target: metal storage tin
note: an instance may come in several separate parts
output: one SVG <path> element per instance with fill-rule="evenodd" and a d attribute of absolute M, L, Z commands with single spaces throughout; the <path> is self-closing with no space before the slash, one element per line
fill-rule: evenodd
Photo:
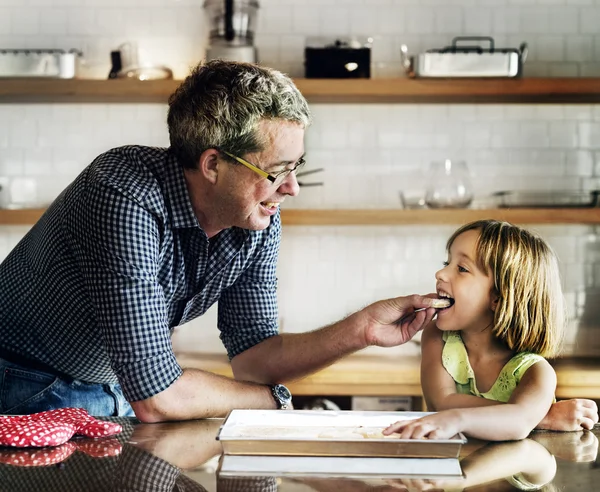
<path fill-rule="evenodd" d="M 77 65 L 77 58 L 82 54 L 74 49 L 68 52 L 63 50 L 43 49 L 0 49 L 0 78 L 13 77 L 37 77 L 70 79 L 76 77 Z"/>
<path fill-rule="evenodd" d="M 523 42 L 519 48 L 495 48 L 493 37 L 457 37 L 453 39 L 452 45 L 441 49 L 434 49 L 418 55 L 409 57 L 406 45 L 401 46 L 402 63 L 410 77 L 436 78 L 459 78 L 486 77 L 513 78 L 521 75 L 523 64 L 527 55 L 527 44 Z M 461 45 L 466 41 L 485 42 L 489 43 L 489 47 L 485 48 L 480 45 Z"/>
<path fill-rule="evenodd" d="M 219 430 L 217 439 L 221 441 L 225 454 L 240 455 L 377 457 L 434 458 L 458 458 L 462 444 L 466 443 L 466 439 L 461 433 L 447 440 L 408 439 L 399 439 L 391 436 L 385 437 L 366 437 L 362 434 L 376 436 L 387 426 L 399 420 L 415 419 L 428 414 L 424 412 L 328 411 L 294 410 L 232 410 Z"/>
<path fill-rule="evenodd" d="M 330 478 L 335 477 L 360 479 L 379 478 L 406 478 L 417 477 L 421 479 L 433 478 L 438 479 L 462 477 L 463 475 L 459 460 L 454 458 L 348 457 L 273 456 L 248 456 L 224 454 L 219 461 L 218 472 L 219 477 L 243 477 L 266 476 L 299 478 L 304 477 L 319 477 Z M 244 490 L 243 486 L 235 490 Z"/>
<path fill-rule="evenodd" d="M 565 190 L 559 191 L 530 191 L 502 191 L 496 192 L 492 195 L 498 200 L 498 207 L 503 208 L 585 208 L 598 207 L 600 191 L 569 191 Z"/>

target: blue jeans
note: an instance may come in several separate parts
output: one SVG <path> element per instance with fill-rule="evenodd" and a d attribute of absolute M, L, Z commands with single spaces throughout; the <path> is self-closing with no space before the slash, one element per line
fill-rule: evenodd
<path fill-rule="evenodd" d="M 28 414 L 65 407 L 85 408 L 91 416 L 135 416 L 132 408 L 125 398 L 119 384 L 93 384 L 75 380 L 67 380 L 53 374 L 13 363 L 0 358 L 0 414 Z"/>

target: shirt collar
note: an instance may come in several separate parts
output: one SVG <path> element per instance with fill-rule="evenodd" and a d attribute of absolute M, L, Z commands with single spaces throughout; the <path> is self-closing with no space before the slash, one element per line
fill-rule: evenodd
<path fill-rule="evenodd" d="M 176 157 L 173 153 L 169 151 L 167 157 L 164 185 L 165 187 L 165 193 L 170 203 L 173 224 L 175 228 L 191 228 L 200 227 L 189 197 L 184 174 L 183 166 L 178 162 Z"/>
<path fill-rule="evenodd" d="M 192 206 L 187 188 L 183 166 L 178 162 L 176 156 L 168 150 L 167 155 L 164 184 L 167 198 L 170 203 L 172 216 L 172 223 L 175 228 L 198 228 L 203 230 L 199 223 Z M 221 232 L 220 236 L 230 235 L 243 242 L 249 237 L 250 231 L 237 227 L 233 227 Z"/>

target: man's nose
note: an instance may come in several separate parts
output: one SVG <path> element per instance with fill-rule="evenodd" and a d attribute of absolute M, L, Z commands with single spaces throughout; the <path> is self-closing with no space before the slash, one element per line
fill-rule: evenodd
<path fill-rule="evenodd" d="M 291 196 L 298 196 L 300 189 L 295 172 L 291 172 L 284 180 L 278 188 L 278 192 Z"/>

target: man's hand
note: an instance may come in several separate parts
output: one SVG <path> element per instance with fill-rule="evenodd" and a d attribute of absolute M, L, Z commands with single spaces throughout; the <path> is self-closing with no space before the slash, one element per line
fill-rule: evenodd
<path fill-rule="evenodd" d="M 598 408 L 595 402 L 587 399 L 570 399 L 556 402 L 551 407 L 548 413 L 535 429 L 541 429 L 559 431 L 579 431 L 583 429 L 592 429 L 599 419 Z"/>
<path fill-rule="evenodd" d="M 400 345 L 412 339 L 414 335 L 425 327 L 432 319 L 436 311 L 432 306 L 433 300 L 439 297 L 435 294 L 430 294 L 426 296 L 414 295 L 390 299 L 377 302 L 366 307 L 361 313 L 366 318 L 365 341 L 367 346 L 373 346 L 390 347 Z"/>

